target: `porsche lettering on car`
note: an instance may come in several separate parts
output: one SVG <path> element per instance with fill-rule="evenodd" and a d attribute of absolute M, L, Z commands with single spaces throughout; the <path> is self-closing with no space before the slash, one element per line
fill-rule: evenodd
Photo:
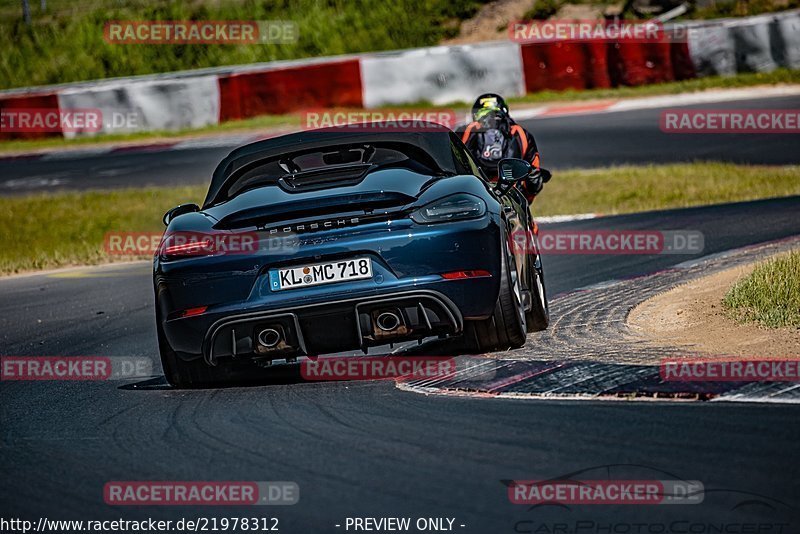
<path fill-rule="evenodd" d="M 546 328 L 549 318 L 541 261 L 535 247 L 515 247 L 511 236 L 537 234 L 527 201 L 515 184 L 529 175 L 531 167 L 522 160 L 503 160 L 499 183 L 490 183 L 456 134 L 432 123 L 427 130 L 410 132 L 389 128 L 361 131 L 333 128 L 296 133 L 254 143 L 236 149 L 216 167 L 203 205 L 184 204 L 165 214 L 166 233 L 153 264 L 158 339 L 165 376 L 175 386 L 194 387 L 228 382 L 247 375 L 252 369 L 326 354 L 369 350 L 393 344 L 434 339 L 454 353 L 484 352 L 519 347 L 526 342 L 526 333 Z M 239 254 L 209 247 L 169 247 L 170 236 L 191 233 L 232 237 L 242 233 L 254 236 L 259 245 Z"/>

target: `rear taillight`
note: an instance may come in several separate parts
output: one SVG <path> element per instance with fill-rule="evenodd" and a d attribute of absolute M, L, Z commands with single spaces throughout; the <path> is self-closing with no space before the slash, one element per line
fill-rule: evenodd
<path fill-rule="evenodd" d="M 454 280 L 476 278 L 484 278 L 492 276 L 490 272 L 485 270 L 468 270 L 464 271 L 456 271 L 445 273 L 441 275 L 443 279 L 450 280 Z"/>
<path fill-rule="evenodd" d="M 213 240 L 209 238 L 201 239 L 188 239 L 184 236 L 178 235 L 171 235 L 166 237 L 160 247 L 160 255 L 167 258 L 177 258 L 181 257 L 209 255 L 214 253 L 214 245 Z"/>
<path fill-rule="evenodd" d="M 188 317 L 197 316 L 203 314 L 207 310 L 207 306 L 202 306 L 200 307 L 190 308 L 180 312 L 179 317 Z"/>
<path fill-rule="evenodd" d="M 201 307 L 196 307 L 172 312 L 168 315 L 167 320 L 171 320 L 189 317 L 199 316 L 206 312 L 208 306 L 199 306 Z"/>

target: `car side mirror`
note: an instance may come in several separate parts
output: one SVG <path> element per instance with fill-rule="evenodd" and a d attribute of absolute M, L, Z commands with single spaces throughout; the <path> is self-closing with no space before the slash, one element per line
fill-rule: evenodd
<path fill-rule="evenodd" d="M 200 211 L 200 207 L 196 204 L 190 203 L 182 204 L 171 209 L 166 212 L 163 217 L 163 222 L 165 226 L 169 225 L 169 224 L 174 218 L 186 213 L 196 212 Z"/>
<path fill-rule="evenodd" d="M 510 158 L 499 160 L 498 167 L 498 174 L 497 189 L 498 193 L 503 194 L 507 193 L 514 185 L 528 177 L 531 173 L 533 169 L 530 163 L 522 159 Z"/>
<path fill-rule="evenodd" d="M 519 181 L 529 176 L 533 169 L 530 163 L 521 159 L 511 158 L 501 159 L 498 165 L 498 181 L 503 185 L 514 185 Z"/>

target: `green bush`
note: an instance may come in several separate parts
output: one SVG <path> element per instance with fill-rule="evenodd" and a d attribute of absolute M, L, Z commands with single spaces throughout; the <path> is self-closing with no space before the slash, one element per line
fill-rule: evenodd
<path fill-rule="evenodd" d="M 426 46 L 436 44 L 452 31 L 454 22 L 472 16 L 480 4 L 474 0 L 281 0 L 274 1 L 234 0 L 223 2 L 199 0 L 193 2 L 138 0 L 48 0 L 48 12 L 40 13 L 38 1 L 30 0 L 34 22 L 29 26 L 23 21 L 19 0 L 0 0 L 0 88 L 20 87 L 228 65 Z M 299 40 L 291 44 L 239 45 L 123 45 L 106 43 L 102 35 L 105 23 L 113 20 L 293 20 L 299 27 Z"/>
<path fill-rule="evenodd" d="M 786 10 L 800 7 L 800 0 L 788 0 L 784 1 L 768 0 L 717 0 L 706 4 L 702 7 L 697 7 L 690 12 L 687 18 L 707 19 L 712 18 L 737 17 L 741 17 Z"/>
<path fill-rule="evenodd" d="M 564 2 L 560 0 L 536 0 L 534 6 L 523 15 L 523 20 L 545 20 L 556 14 L 558 10 Z"/>

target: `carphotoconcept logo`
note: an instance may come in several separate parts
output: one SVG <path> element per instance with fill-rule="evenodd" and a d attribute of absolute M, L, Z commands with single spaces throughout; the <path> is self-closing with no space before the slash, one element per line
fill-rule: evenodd
<path fill-rule="evenodd" d="M 608 505 L 654 505 L 677 504 L 700 504 L 704 498 L 703 484 L 699 481 L 663 480 L 560 480 L 538 480 L 514 481 L 508 485 L 508 497 L 511 503 L 525 505 L 550 504 Z"/>
<path fill-rule="evenodd" d="M 743 488 L 707 487 L 706 483 L 697 480 L 679 478 L 673 472 L 641 464 L 604 464 L 573 470 L 568 474 L 536 480 L 500 480 L 511 504 L 520 505 L 517 510 L 529 513 L 514 520 L 510 531 L 529 534 L 562 532 L 594 534 L 625 533 L 697 534 L 729 532 L 789 532 L 784 518 L 790 513 L 796 516 L 796 510 L 787 503 Z M 662 505 L 690 505 L 683 508 L 672 508 L 667 516 L 654 510 L 643 515 L 635 511 L 637 506 L 651 507 Z M 755 527 L 751 516 L 736 515 L 747 510 L 757 511 L 761 522 Z M 709 510 L 720 510 L 724 515 L 713 521 L 707 521 Z M 766 516 L 772 510 L 776 515 Z"/>

